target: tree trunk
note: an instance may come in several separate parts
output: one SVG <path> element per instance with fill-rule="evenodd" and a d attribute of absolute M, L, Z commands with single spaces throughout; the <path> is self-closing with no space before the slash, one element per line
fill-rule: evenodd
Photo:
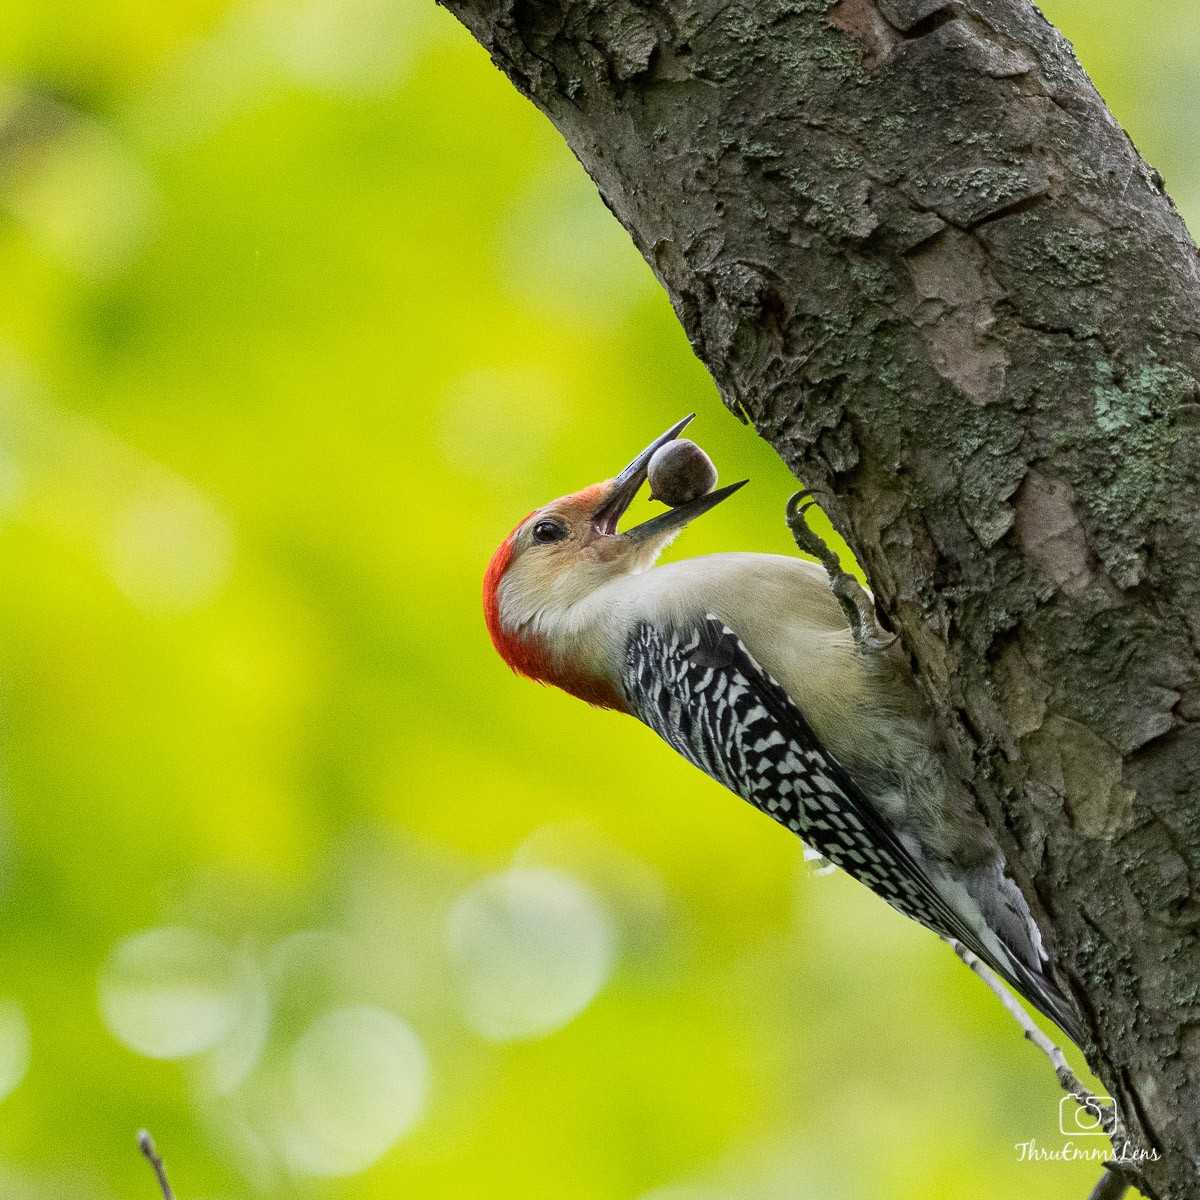
<path fill-rule="evenodd" d="M 1200 272 L 1196 249 L 1155 172 L 1144 164 L 1058 33 L 1024 0 L 540 0 L 444 0 L 510 77 L 556 124 L 660 279 L 728 406 L 752 423 L 817 496 L 858 557 L 939 721 L 950 763 L 972 789 L 1071 982 L 1095 1041 L 1088 1060 L 1118 1102 L 1137 1152 L 1159 1152 L 1131 1175 L 1150 1197 L 1200 1197 L 1200 678 Z"/>

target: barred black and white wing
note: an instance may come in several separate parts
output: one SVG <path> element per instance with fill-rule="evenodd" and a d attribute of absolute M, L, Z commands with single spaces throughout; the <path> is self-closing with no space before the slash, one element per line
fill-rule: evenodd
<path fill-rule="evenodd" d="M 974 928 L 925 865 L 921 864 L 841 765 L 822 746 L 804 716 L 785 690 L 759 666 L 734 632 L 711 614 L 688 631 L 665 633 L 647 622 L 637 626 L 627 645 L 623 685 L 630 710 L 692 764 L 803 838 L 808 846 L 843 869 L 905 915 L 970 949 L 1076 1040 L 1077 1025 L 1054 985 L 1042 973 L 1009 954 L 990 930 Z"/>

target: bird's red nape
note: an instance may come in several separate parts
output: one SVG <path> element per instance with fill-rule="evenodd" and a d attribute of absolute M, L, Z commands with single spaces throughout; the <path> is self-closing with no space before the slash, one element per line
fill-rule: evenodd
<path fill-rule="evenodd" d="M 513 641 L 503 628 L 500 615 L 499 586 L 505 574 L 511 565 L 515 550 L 515 539 L 518 531 L 528 518 L 528 516 L 513 529 L 493 555 L 485 571 L 482 596 L 486 625 L 493 644 L 507 663 L 516 670 L 508 652 L 509 643 Z"/>

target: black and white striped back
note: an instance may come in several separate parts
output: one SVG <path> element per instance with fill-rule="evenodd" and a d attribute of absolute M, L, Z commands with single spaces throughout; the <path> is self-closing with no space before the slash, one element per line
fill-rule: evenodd
<path fill-rule="evenodd" d="M 824 749 L 802 712 L 778 683 L 759 666 L 735 633 L 711 614 L 687 630 L 666 632 L 649 623 L 638 624 L 627 642 L 623 686 L 630 709 L 688 761 L 804 839 L 809 846 L 867 886 L 896 909 L 942 936 L 958 941 L 982 959 L 1076 1040 L 1077 1026 L 1063 997 L 1039 964 L 1025 964 L 1007 953 L 1003 960 L 984 943 L 998 938 L 973 928 L 842 766 Z"/>

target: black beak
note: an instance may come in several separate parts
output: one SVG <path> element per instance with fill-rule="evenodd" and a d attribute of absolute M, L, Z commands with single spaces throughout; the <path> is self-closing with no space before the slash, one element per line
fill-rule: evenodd
<path fill-rule="evenodd" d="M 659 538 L 681 529 L 695 519 L 713 508 L 742 488 L 749 480 L 743 480 L 714 490 L 685 504 L 661 514 L 627 531 L 622 535 L 628 542 L 639 543 Z"/>
<path fill-rule="evenodd" d="M 617 524 L 646 480 L 649 462 L 659 448 L 678 437 L 694 418 L 695 414 L 690 414 L 670 428 L 635 457 L 613 481 L 611 493 L 593 517 L 593 524 L 598 533 L 617 536 Z M 730 496 L 749 481 L 744 480 L 716 490 L 653 518 L 619 535 L 631 542 L 637 543 L 655 539 L 680 529 Z"/>

